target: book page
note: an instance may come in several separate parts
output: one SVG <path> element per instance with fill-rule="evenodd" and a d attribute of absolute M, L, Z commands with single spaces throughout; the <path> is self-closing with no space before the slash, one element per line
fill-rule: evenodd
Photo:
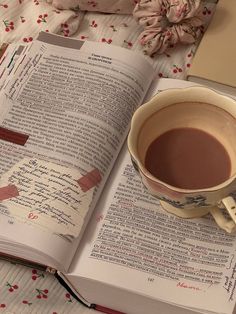
<path fill-rule="evenodd" d="M 80 291 L 80 287 L 77 281 L 79 277 L 107 284 L 112 292 L 113 287 L 158 300 L 191 309 L 196 309 L 201 312 L 231 313 L 235 305 L 236 269 L 236 258 L 235 253 L 236 245 L 235 236 L 226 233 L 218 227 L 210 215 L 194 219 L 183 219 L 166 212 L 161 206 L 158 200 L 150 194 L 144 187 L 139 176 L 132 165 L 129 154 L 125 145 L 116 167 L 93 217 L 73 262 L 67 277 L 83 296 L 89 295 L 88 291 Z M 156 90 L 163 90 L 167 87 L 180 87 L 190 86 L 190 82 L 184 83 L 165 80 L 159 83 Z M 112 185 L 112 190 L 108 188 Z"/>
<path fill-rule="evenodd" d="M 6 217 L 0 220 L 0 235 L 6 239 L 31 247 L 52 257 L 66 267 L 68 267 L 86 224 L 127 134 L 128 126 L 134 110 L 140 105 L 152 79 L 152 67 L 144 58 L 125 49 L 94 43 L 84 43 L 79 41 L 45 33 L 28 48 L 27 52 L 18 61 L 3 89 L 1 97 L 0 138 L 1 159 L 0 164 L 0 190 L 3 194 L 0 206 L 0 215 Z M 34 232 L 47 234 L 48 241 L 39 241 L 35 242 Z M 26 226 L 24 235 L 19 231 Z"/>
<path fill-rule="evenodd" d="M 143 186 L 132 165 L 127 151 L 121 167 L 117 171 L 117 178 L 108 183 L 113 187 L 113 193 L 103 198 L 94 216 L 88 232 L 85 237 L 68 275 L 73 285 L 79 288 L 78 277 L 86 278 L 140 294 L 184 307 L 221 313 L 231 313 L 235 303 L 235 295 L 236 279 L 235 275 L 236 265 L 235 251 L 236 247 L 235 236 L 230 235 L 219 229 L 212 217 L 208 216 L 196 219 L 181 219 L 166 212 L 155 198 L 150 195 Z"/>

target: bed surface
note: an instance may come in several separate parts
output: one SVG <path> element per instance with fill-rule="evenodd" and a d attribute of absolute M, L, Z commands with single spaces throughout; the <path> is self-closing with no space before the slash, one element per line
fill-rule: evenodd
<path fill-rule="evenodd" d="M 141 29 L 130 15 L 107 14 L 91 12 L 75 12 L 71 10 L 60 11 L 55 9 L 49 4 L 42 0 L 2 0 L 0 4 L 0 44 L 7 43 L 18 42 L 27 44 L 37 37 L 39 31 L 46 31 L 83 40 L 99 41 L 105 44 L 113 44 L 137 51 L 143 53 L 138 41 L 138 37 L 141 31 Z M 89 314 L 94 310 L 89 310 L 74 299 L 57 281 L 53 276 L 47 273 L 23 266 L 0 260 L 0 313 L 43 313 L 58 314 L 62 313 L 85 314 Z M 152 58 L 153 66 L 156 70 L 156 76 L 180 79 L 185 79 L 188 70 L 190 66 L 198 43 L 190 45 L 179 45 L 170 49 L 164 54 Z M 209 20 L 214 10 L 214 3 L 211 1 L 206 3 L 208 10 L 205 17 Z"/>

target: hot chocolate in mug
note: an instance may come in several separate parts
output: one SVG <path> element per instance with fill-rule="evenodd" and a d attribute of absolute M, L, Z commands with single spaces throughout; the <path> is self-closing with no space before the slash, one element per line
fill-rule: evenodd
<path fill-rule="evenodd" d="M 190 218 L 202 216 L 210 212 L 219 226 L 230 233 L 236 231 L 236 204 L 233 196 L 236 196 L 236 101 L 209 88 L 197 86 L 180 89 L 171 89 L 163 91 L 156 95 L 149 101 L 137 109 L 132 118 L 130 131 L 128 137 L 128 147 L 131 157 L 134 166 L 141 176 L 143 183 L 152 195 L 156 196 L 167 211 L 184 218 Z"/>

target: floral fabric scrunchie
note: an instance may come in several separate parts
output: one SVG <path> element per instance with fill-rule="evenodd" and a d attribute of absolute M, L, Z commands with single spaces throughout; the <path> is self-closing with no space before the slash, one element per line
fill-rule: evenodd
<path fill-rule="evenodd" d="M 136 6 L 133 13 L 134 17 L 138 22 L 138 23 L 144 27 L 144 31 L 140 34 L 140 42 L 143 47 L 145 53 L 151 56 L 156 53 L 159 54 L 163 53 L 166 49 L 178 43 L 194 43 L 201 33 L 201 27 L 204 23 L 204 20 L 201 15 L 202 8 L 202 4 L 201 0 L 140 0 Z"/>

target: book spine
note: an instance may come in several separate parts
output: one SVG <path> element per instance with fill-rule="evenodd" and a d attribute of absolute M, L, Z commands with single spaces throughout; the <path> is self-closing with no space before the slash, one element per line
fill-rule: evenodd
<path fill-rule="evenodd" d="M 117 311 L 106 307 L 91 303 L 86 302 L 86 301 L 79 297 L 79 296 L 67 283 L 58 273 L 57 270 L 54 274 L 55 277 L 58 281 L 68 292 L 72 296 L 80 303 L 88 308 L 92 309 L 108 314 L 125 314 L 127 313 Z"/>

